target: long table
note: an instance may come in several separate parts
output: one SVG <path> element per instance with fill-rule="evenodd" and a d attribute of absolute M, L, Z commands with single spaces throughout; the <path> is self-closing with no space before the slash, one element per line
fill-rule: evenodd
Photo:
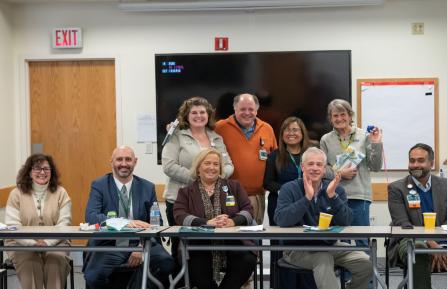
<path fill-rule="evenodd" d="M 108 252 L 112 251 L 131 252 L 142 252 L 144 260 L 143 271 L 142 289 L 146 289 L 147 281 L 148 276 L 160 289 L 164 287 L 150 272 L 149 268 L 150 258 L 151 238 L 158 236 L 160 232 L 168 228 L 167 226 L 153 228 L 138 232 L 112 232 L 108 231 L 104 232 L 92 231 L 81 231 L 78 226 L 23 226 L 14 231 L 0 231 L 0 239 L 62 239 L 66 240 L 75 239 L 83 239 L 87 240 L 98 239 L 139 239 L 145 245 L 142 247 L 128 247 L 106 246 L 50 246 L 46 247 L 26 246 L 1 246 L 0 251 L 32 251 L 36 252 L 49 251 L 85 251 Z"/>
<path fill-rule="evenodd" d="M 447 248 L 415 248 L 414 242 L 416 239 L 429 240 L 447 240 L 447 231 L 445 231 L 439 227 L 432 229 L 428 230 L 423 227 L 415 227 L 412 229 L 403 229 L 397 226 L 393 226 L 391 232 L 393 238 L 408 238 L 410 239 L 407 244 L 407 275 L 398 287 L 398 288 L 402 288 L 406 283 L 409 289 L 413 289 L 413 267 L 408 264 L 415 264 L 415 254 L 447 253 Z"/>
<path fill-rule="evenodd" d="M 180 226 L 174 226 L 160 232 L 160 236 L 167 237 L 176 237 L 180 238 L 180 246 L 182 250 L 182 267 L 179 273 L 171 283 L 170 288 L 174 288 L 178 281 L 184 276 L 186 288 L 190 288 L 188 269 L 188 251 L 244 251 L 248 250 L 259 251 L 276 251 L 291 250 L 314 251 L 364 251 L 370 253 L 373 265 L 374 275 L 373 282 L 374 288 L 377 288 L 378 281 L 383 289 L 387 288 L 385 283 L 380 277 L 377 267 L 377 243 L 375 238 L 390 237 L 391 233 L 391 227 L 387 226 L 360 226 L 344 227 L 341 232 L 333 232 L 329 231 L 321 232 L 311 231 L 306 233 L 302 227 L 291 227 L 287 228 L 277 227 L 268 227 L 261 231 L 254 232 L 238 231 L 235 227 L 231 228 L 219 228 L 212 232 L 203 233 L 191 232 L 179 232 Z M 266 239 L 271 240 L 329 240 L 364 239 L 366 238 L 371 239 L 370 245 L 365 247 L 347 246 L 300 246 L 278 245 L 262 245 L 260 241 L 255 245 L 250 246 L 242 245 L 222 245 L 214 246 L 210 245 L 190 244 L 189 241 L 194 240 L 262 240 Z"/>

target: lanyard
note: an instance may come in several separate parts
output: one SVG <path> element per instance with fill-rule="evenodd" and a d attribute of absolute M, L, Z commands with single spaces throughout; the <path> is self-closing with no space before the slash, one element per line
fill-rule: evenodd
<path fill-rule="evenodd" d="M 339 137 L 338 137 L 341 149 L 345 152 L 349 146 L 353 141 L 354 137 L 354 133 L 351 133 L 349 139 L 350 140 L 342 140 L 339 135 Z"/>
<path fill-rule="evenodd" d="M 130 209 L 131 205 L 132 193 L 132 189 L 130 189 L 129 194 L 128 203 L 127 201 L 127 206 L 126 206 L 122 196 L 122 193 L 120 192 L 118 192 L 119 200 L 124 210 L 125 215 L 127 215 L 124 217 L 128 218 L 129 216 Z"/>
<path fill-rule="evenodd" d="M 297 170 L 298 176 L 299 179 L 301 175 L 301 168 L 299 164 L 297 164 L 295 159 L 293 155 L 289 152 L 289 155 L 291 160 L 295 166 Z"/>

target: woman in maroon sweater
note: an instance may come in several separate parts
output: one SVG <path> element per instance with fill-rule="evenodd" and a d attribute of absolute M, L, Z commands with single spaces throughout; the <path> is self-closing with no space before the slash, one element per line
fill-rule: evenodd
<path fill-rule="evenodd" d="M 210 225 L 218 228 L 251 225 L 253 219 L 251 205 L 246 193 L 238 181 L 223 179 L 223 166 L 221 153 L 213 149 L 206 149 L 197 155 L 191 167 L 191 172 L 194 182 L 190 185 L 179 190 L 177 199 L 174 205 L 174 217 L 177 225 L 192 226 Z M 224 252 L 220 251 L 190 251 L 189 268 L 191 283 L 199 289 L 224 288 L 232 289 L 239 288 L 249 279 L 256 265 L 256 256 L 250 251 L 241 252 L 233 251 Z M 222 244 L 223 241 L 212 241 L 212 244 Z M 221 270 L 227 272 L 221 280 Z M 224 242 L 237 242 L 241 243 L 241 241 L 236 240 Z M 211 241 L 200 241 L 209 243 Z"/>

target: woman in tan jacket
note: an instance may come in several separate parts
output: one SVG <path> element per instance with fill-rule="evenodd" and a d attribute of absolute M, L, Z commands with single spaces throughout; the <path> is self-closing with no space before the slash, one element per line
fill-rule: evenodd
<path fill-rule="evenodd" d="M 19 172 L 17 178 L 17 187 L 11 191 L 6 206 L 5 219 L 6 225 L 25 226 L 63 226 L 71 224 L 71 201 L 65 189 L 59 185 L 57 170 L 51 156 L 40 154 L 34 154 L 29 157 Z M 60 289 L 64 288 L 68 274 L 70 270 L 68 252 L 41 252 L 16 251 L 8 253 L 15 267 L 22 288 L 33 289 Z M 69 245 L 68 241 L 49 239 L 17 239 L 13 240 L 6 240 L 6 246 L 42 246 Z"/>

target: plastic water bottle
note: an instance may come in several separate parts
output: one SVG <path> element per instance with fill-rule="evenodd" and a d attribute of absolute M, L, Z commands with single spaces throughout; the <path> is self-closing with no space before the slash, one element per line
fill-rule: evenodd
<path fill-rule="evenodd" d="M 159 207 L 157 202 L 153 202 L 153 203 L 150 210 L 150 221 L 151 227 L 156 228 L 160 226 L 160 219 L 161 215 Z"/>

